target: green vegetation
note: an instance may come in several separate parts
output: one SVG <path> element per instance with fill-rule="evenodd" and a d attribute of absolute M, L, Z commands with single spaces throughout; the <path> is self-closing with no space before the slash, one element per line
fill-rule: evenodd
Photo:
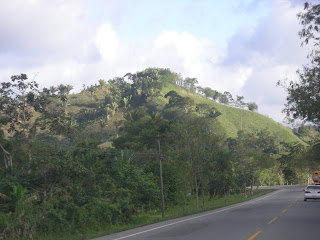
<path fill-rule="evenodd" d="M 230 93 L 199 87 L 195 78 L 183 78 L 167 69 L 150 68 L 133 74 L 129 73 L 123 78 L 117 77 L 108 81 L 100 80 L 98 85 L 86 86 L 79 94 L 69 94 L 73 86 L 61 85 L 40 90 L 37 83 L 29 80 L 25 74 L 13 76 L 10 82 L 2 84 L 0 90 L 0 150 L 0 239 L 55 239 L 62 237 L 78 239 L 89 234 L 107 233 L 130 227 L 215 208 L 248 199 L 255 195 L 254 185 L 265 185 L 307 183 L 313 170 L 319 168 L 318 147 L 315 143 L 319 136 L 317 129 L 300 126 L 297 134 L 268 118 L 247 109 L 256 110 L 253 103 L 245 103 L 243 96 L 236 96 L 235 101 Z M 160 217 L 162 206 L 164 218 Z"/>
<path fill-rule="evenodd" d="M 306 2 L 304 11 L 298 14 L 298 17 L 302 26 L 299 36 L 303 40 L 302 44 L 313 44 L 312 50 L 308 56 L 310 63 L 297 71 L 298 81 L 290 81 L 288 86 L 278 82 L 279 85 L 283 85 L 288 94 L 287 97 L 287 102 L 284 110 L 289 118 L 293 117 L 293 119 L 300 119 L 304 121 L 312 122 L 319 126 L 320 122 L 320 100 L 319 96 L 320 88 L 319 74 L 320 68 L 319 39 L 319 27 L 320 23 L 319 19 L 320 15 L 320 4 L 315 4 Z"/>
<path fill-rule="evenodd" d="M 106 231 L 101 231 L 103 232 L 89 234 L 86 236 L 88 239 L 106 235 L 121 231 L 143 226 L 145 225 L 176 218 L 207 211 L 212 210 L 223 207 L 250 200 L 264 195 L 271 192 L 273 190 L 254 190 L 254 194 L 249 196 L 241 195 L 231 195 L 226 204 L 223 199 L 224 198 L 216 197 L 211 198 L 206 196 L 202 203 L 203 204 L 198 210 L 195 206 L 196 199 L 192 198 L 189 199 L 185 210 L 180 207 L 173 207 L 167 210 L 165 218 L 162 218 L 160 212 L 148 213 L 140 214 L 133 217 L 130 223 L 124 225 L 112 226 Z"/>

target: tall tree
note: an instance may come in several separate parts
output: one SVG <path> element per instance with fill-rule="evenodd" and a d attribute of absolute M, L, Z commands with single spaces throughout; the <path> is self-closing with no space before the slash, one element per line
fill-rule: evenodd
<path fill-rule="evenodd" d="M 21 74 L 19 75 L 15 75 L 11 77 L 11 82 L 2 82 L 0 92 L 0 111 L 2 120 L 1 122 L 9 126 L 8 132 L 14 134 L 14 136 L 27 139 L 28 145 L 28 166 L 30 166 L 31 161 L 32 157 L 31 152 L 31 143 L 36 131 L 37 125 L 38 122 L 33 119 L 35 111 L 37 110 L 36 106 L 40 106 L 42 105 L 35 102 L 40 100 L 37 96 L 39 92 L 38 88 L 38 84 L 34 81 L 28 81 L 28 78 L 26 74 Z M 5 148 L 1 144 L 1 149 L 4 150 L 5 154 L 9 153 L 3 149 Z"/>
<path fill-rule="evenodd" d="M 320 53 L 319 49 L 320 43 L 319 27 L 320 23 L 320 4 L 305 3 L 304 11 L 298 14 L 298 17 L 302 28 L 299 34 L 305 44 L 313 43 L 313 48 L 310 54 L 309 53 L 310 64 L 297 71 L 298 77 L 298 81 L 290 81 L 288 86 L 284 86 L 287 92 L 287 102 L 284 111 L 288 116 L 292 116 L 294 118 L 312 122 L 319 125 L 320 123 L 320 94 L 319 96 L 320 88 Z M 283 85 L 280 81 L 277 85 Z"/>
<path fill-rule="evenodd" d="M 236 99 L 234 102 L 235 107 L 243 109 L 245 107 L 246 103 L 244 101 L 244 97 L 242 96 L 238 96 L 237 94 Z"/>
<path fill-rule="evenodd" d="M 58 122 L 64 125 L 68 123 L 68 119 L 64 118 L 65 114 L 64 113 L 65 108 L 57 108 L 54 103 L 50 106 L 51 101 L 59 96 L 62 102 L 64 102 L 70 90 L 70 85 L 64 86 L 60 85 L 59 92 L 64 94 L 65 98 L 55 94 L 58 89 L 51 87 L 50 89 L 44 88 L 41 92 L 38 88 L 38 83 L 33 80 L 28 80 L 27 74 L 22 74 L 18 75 L 11 76 L 11 82 L 5 82 L 1 83 L 0 94 L 0 112 L 1 124 L 7 127 L 7 132 L 17 139 L 22 140 L 19 142 L 26 141 L 27 145 L 28 159 L 27 169 L 29 169 L 32 159 L 32 152 L 31 152 L 33 140 L 37 133 L 37 130 L 47 128 L 51 130 L 55 129 L 59 126 Z M 4 149 L 4 147 L 0 142 L 1 148 L 7 156 L 12 160 L 12 154 L 8 156 L 9 151 Z M 16 149 L 19 146 L 15 146 Z"/>

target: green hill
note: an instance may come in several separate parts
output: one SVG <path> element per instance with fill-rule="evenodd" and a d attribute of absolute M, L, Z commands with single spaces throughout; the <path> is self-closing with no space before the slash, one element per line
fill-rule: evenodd
<path fill-rule="evenodd" d="M 270 118 L 256 112 L 251 111 L 228 106 L 221 104 L 206 98 L 199 94 L 189 92 L 179 87 L 169 84 L 162 91 L 163 95 L 172 90 L 176 91 L 180 95 L 185 97 L 189 96 L 194 100 L 196 104 L 207 104 L 217 109 L 221 114 L 217 119 L 220 125 L 222 126 L 226 133 L 227 137 L 231 137 L 236 138 L 238 130 L 242 130 L 246 132 L 250 132 L 265 129 L 271 133 L 278 138 L 278 140 L 289 143 L 297 142 L 301 144 L 305 144 L 301 139 L 294 135 L 290 128 L 286 127 Z"/>
<path fill-rule="evenodd" d="M 65 122 L 75 131 L 65 139 L 72 139 L 78 134 L 91 138 L 100 143 L 100 146 L 106 147 L 110 147 L 113 140 L 119 136 L 121 128 L 125 123 L 127 114 L 137 109 L 141 109 L 151 116 L 154 113 L 168 119 L 182 120 L 202 116 L 198 107 L 201 105 L 219 112 L 220 116 L 210 116 L 213 122 L 218 123 L 226 137 L 236 138 L 239 130 L 246 132 L 250 132 L 262 130 L 268 130 L 279 142 L 296 143 L 306 144 L 294 134 L 292 130 L 275 121 L 256 112 L 233 107 L 213 101 L 213 97 L 208 97 L 204 90 L 208 89 L 215 94 L 226 97 L 225 95 L 209 88 L 203 88 L 195 86 L 196 79 L 189 78 L 183 79 L 177 74 L 168 69 L 150 68 L 143 71 L 112 79 L 107 82 L 103 80 L 99 80 L 99 84 L 88 86 L 79 93 L 75 94 L 66 94 L 67 101 L 61 102 L 57 99 L 52 104 L 52 108 L 64 108 L 68 116 Z M 174 91 L 177 97 L 175 100 L 180 102 L 170 103 L 170 97 L 166 96 L 170 91 Z M 56 136 L 59 141 L 63 140 L 64 136 Z M 47 132 L 40 132 L 41 138 Z M 58 86 L 58 88 L 64 89 L 64 86 Z M 4 126 L 5 131 L 9 126 Z M 187 109 L 183 104 L 188 105 Z M 58 92 L 58 95 L 64 93 Z"/>

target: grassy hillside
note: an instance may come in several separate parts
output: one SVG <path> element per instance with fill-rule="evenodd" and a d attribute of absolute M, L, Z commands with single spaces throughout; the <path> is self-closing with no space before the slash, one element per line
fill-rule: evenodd
<path fill-rule="evenodd" d="M 172 84 L 166 84 L 162 89 L 161 96 L 153 100 L 161 107 L 163 107 L 168 103 L 168 99 L 163 97 L 167 93 L 172 90 L 176 91 L 180 95 L 184 97 L 189 96 L 195 101 L 195 105 L 200 103 L 207 104 L 216 108 L 221 114 L 217 119 L 218 123 L 223 127 L 227 136 L 235 138 L 237 136 L 237 132 L 242 129 L 246 132 L 250 132 L 265 129 L 273 134 L 280 141 L 291 143 L 297 142 L 302 144 L 306 144 L 294 134 L 290 128 L 286 127 L 270 118 L 267 117 L 256 112 L 232 107 L 215 102 L 199 94 L 189 92 L 179 86 Z M 85 92 L 71 95 L 69 110 L 75 114 L 79 113 L 81 109 L 92 110 L 98 105 L 104 103 L 104 96 L 108 91 L 107 87 L 96 90 L 95 97 L 94 99 L 89 93 Z M 116 120 L 123 120 L 126 113 L 128 109 L 121 108 L 115 115 L 110 118 L 105 130 L 110 133 L 107 135 L 111 136 L 115 132 L 113 122 Z M 94 131 L 95 128 L 99 128 L 96 122 L 93 121 L 86 126 L 87 131 Z M 101 146 L 111 146 L 110 139 L 105 141 L 107 142 L 101 144 Z M 95 130 L 99 131 L 101 130 L 97 129 Z"/>
<path fill-rule="evenodd" d="M 172 90 L 176 91 L 180 95 L 185 97 L 186 96 L 193 98 L 196 104 L 203 103 L 210 105 L 216 108 L 222 114 L 216 119 L 219 123 L 225 130 L 228 137 L 236 137 L 239 130 L 241 130 L 241 121 L 242 123 L 242 129 L 246 132 L 250 132 L 258 130 L 266 129 L 272 133 L 281 141 L 290 143 L 297 142 L 302 144 L 306 144 L 294 134 L 290 128 L 286 127 L 270 118 L 260 114 L 259 113 L 223 105 L 206 98 L 199 94 L 191 93 L 177 86 L 172 85 L 168 85 L 162 91 L 163 95 Z"/>

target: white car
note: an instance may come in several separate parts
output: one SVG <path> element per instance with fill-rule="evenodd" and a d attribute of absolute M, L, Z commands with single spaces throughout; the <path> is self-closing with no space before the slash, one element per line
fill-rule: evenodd
<path fill-rule="evenodd" d="M 320 185 L 308 185 L 304 191 L 304 201 L 307 201 L 307 199 L 320 199 Z"/>

